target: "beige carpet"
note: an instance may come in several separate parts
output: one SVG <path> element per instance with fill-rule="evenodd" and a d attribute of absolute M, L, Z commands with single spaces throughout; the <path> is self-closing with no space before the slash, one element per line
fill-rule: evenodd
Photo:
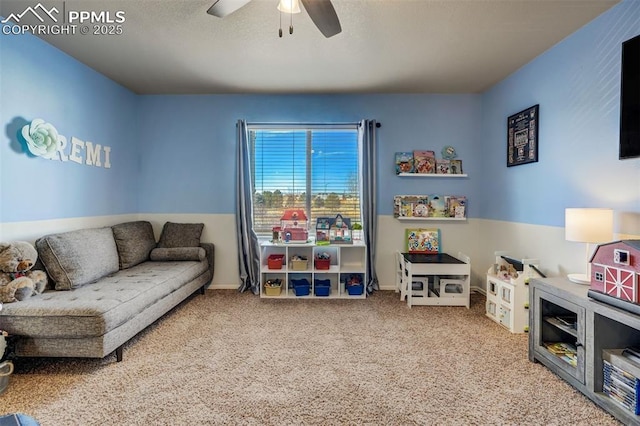
<path fill-rule="evenodd" d="M 366 300 L 262 300 L 255 296 L 228 291 L 209 291 L 191 298 L 126 345 L 123 362 L 116 364 L 114 355 L 102 360 L 64 359 L 26 359 L 17 361 L 17 369 L 6 392 L 0 396 L 0 413 L 23 412 L 35 417 L 44 425 L 185 425 L 214 424 L 271 425 L 319 424 L 420 425 L 444 424 L 513 425 L 611 425 L 619 423 L 541 365 L 527 361 L 527 335 L 512 335 L 484 316 L 484 296 L 473 294 L 471 311 L 461 307 L 406 307 L 394 292 L 378 292 Z"/>

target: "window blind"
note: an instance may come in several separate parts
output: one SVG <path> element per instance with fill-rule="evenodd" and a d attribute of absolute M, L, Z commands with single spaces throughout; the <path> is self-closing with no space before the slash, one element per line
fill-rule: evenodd
<path fill-rule="evenodd" d="M 306 210 L 312 231 L 318 217 L 333 217 L 339 213 L 353 222 L 360 222 L 360 162 L 357 129 L 344 127 L 332 128 L 325 126 L 319 129 L 310 128 L 306 129 L 296 126 L 289 129 L 252 128 L 249 133 L 251 148 L 252 164 L 254 227 L 255 232 L 262 235 L 270 234 L 273 227 L 279 225 L 283 210 L 289 208 L 300 208 Z"/>

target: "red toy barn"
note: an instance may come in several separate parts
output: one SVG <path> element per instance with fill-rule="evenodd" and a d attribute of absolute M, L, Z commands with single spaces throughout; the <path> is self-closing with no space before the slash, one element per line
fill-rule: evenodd
<path fill-rule="evenodd" d="M 640 240 L 623 240 L 599 245 L 596 249 L 591 259 L 591 280 L 590 289 L 606 294 L 613 297 L 635 303 L 640 305 L 640 295 L 638 288 L 640 281 Z"/>

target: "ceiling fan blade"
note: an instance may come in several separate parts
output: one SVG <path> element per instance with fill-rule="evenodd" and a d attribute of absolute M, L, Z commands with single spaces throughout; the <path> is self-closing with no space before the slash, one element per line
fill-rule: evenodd
<path fill-rule="evenodd" d="M 245 5 L 252 0 L 216 0 L 213 4 L 207 11 L 208 14 L 218 17 L 222 18 L 234 12 Z"/>
<path fill-rule="evenodd" d="M 301 0 L 305 9 L 314 23 L 325 37 L 329 38 L 341 32 L 341 26 L 335 10 L 330 0 Z"/>

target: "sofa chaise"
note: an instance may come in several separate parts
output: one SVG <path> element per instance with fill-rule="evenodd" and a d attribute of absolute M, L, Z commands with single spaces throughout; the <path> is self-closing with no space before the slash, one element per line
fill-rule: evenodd
<path fill-rule="evenodd" d="M 4 304 L 0 314 L 0 328 L 15 336 L 15 354 L 20 357 L 75 357 L 102 358 L 115 351 L 117 362 L 123 359 L 122 345 L 199 289 L 202 294 L 212 280 L 214 269 L 214 244 L 199 242 L 203 224 L 180 224 L 167 222 L 157 243 L 150 222 L 136 221 L 100 228 L 92 228 L 44 236 L 36 241 L 39 259 L 49 278 L 48 289 L 41 294 L 19 302 Z"/>

